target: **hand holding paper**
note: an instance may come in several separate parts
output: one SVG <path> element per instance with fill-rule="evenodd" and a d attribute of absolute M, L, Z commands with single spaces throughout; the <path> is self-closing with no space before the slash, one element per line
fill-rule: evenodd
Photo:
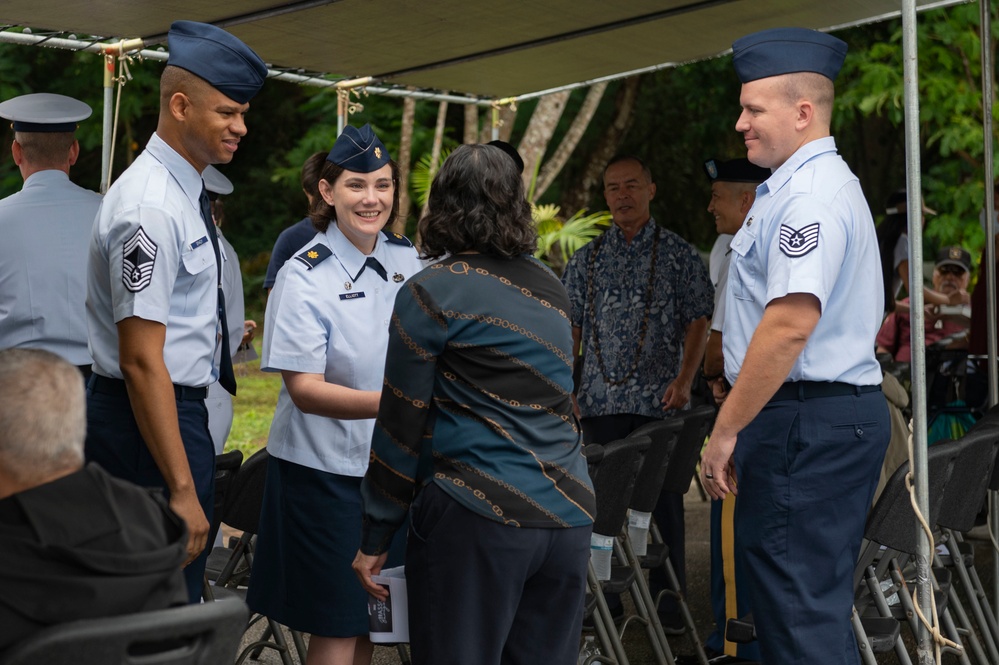
<path fill-rule="evenodd" d="M 380 555 L 367 555 L 358 550 L 352 565 L 353 569 L 357 575 L 363 588 L 372 595 L 381 600 L 386 600 L 388 596 L 388 592 L 380 585 L 376 583 L 371 579 L 372 575 L 376 575 L 380 572 L 387 558 L 387 552 Z"/>

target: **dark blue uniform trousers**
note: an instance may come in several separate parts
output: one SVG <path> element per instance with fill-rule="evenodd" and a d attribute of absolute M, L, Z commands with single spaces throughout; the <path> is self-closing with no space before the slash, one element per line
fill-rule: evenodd
<path fill-rule="evenodd" d="M 85 446 L 86 459 L 97 463 L 114 476 L 128 480 L 140 486 L 162 488 L 168 498 L 165 481 L 138 429 L 127 394 L 95 390 L 92 379 L 87 390 L 87 436 Z M 177 400 L 176 404 L 181 434 L 199 500 L 208 521 L 212 522 L 214 503 L 215 467 L 214 446 L 209 433 L 207 412 L 203 400 Z M 202 597 L 204 573 L 211 546 L 210 542 L 201 555 L 184 569 L 190 603 L 198 603 Z"/>
<path fill-rule="evenodd" d="M 519 528 L 485 518 L 464 507 L 433 482 L 424 487 L 412 505 L 406 560 L 410 637 L 413 665 L 575 665 L 578 657 L 591 529 L 590 525 L 571 528 Z"/>
<path fill-rule="evenodd" d="M 884 396 L 880 391 L 842 396 L 771 401 L 739 435 L 735 455 L 739 494 L 736 509 L 736 538 L 744 551 L 750 595 L 763 663 L 770 665 L 850 665 L 859 663 L 859 653 L 851 627 L 853 591 L 852 576 L 862 538 L 865 521 L 890 435 L 889 419 Z"/>

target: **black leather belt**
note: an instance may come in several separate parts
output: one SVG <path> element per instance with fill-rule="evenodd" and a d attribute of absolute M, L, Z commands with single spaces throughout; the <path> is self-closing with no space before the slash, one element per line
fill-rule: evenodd
<path fill-rule="evenodd" d="M 839 382 L 801 381 L 784 383 L 769 401 L 802 400 L 862 394 L 881 391 L 881 385 L 870 385 L 860 386 Z"/>
<path fill-rule="evenodd" d="M 127 389 L 124 380 L 107 377 L 95 373 L 91 376 L 88 386 L 96 392 L 119 396 L 127 396 Z M 189 401 L 204 400 L 207 395 L 207 387 L 190 387 L 173 384 L 175 396 L 178 401 Z"/>

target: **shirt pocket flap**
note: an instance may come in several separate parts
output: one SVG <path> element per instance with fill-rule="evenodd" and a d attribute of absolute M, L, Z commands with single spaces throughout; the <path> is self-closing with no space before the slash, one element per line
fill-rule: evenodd
<path fill-rule="evenodd" d="M 743 227 L 736 235 L 731 242 L 730 247 L 733 253 L 744 258 L 750 254 L 757 239 L 755 234 L 747 232 Z"/>
<path fill-rule="evenodd" d="M 186 246 L 182 256 L 184 266 L 188 273 L 193 275 L 198 274 L 210 267 L 214 267 L 215 263 L 215 253 L 210 240 L 205 236 L 191 242 Z"/>

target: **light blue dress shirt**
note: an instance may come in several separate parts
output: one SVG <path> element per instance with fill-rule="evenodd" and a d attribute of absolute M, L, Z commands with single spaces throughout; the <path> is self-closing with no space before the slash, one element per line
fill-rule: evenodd
<path fill-rule="evenodd" d="M 714 311 L 711 319 L 710 330 L 722 332 L 725 312 L 725 295 L 727 291 L 729 268 L 731 257 L 730 243 L 734 236 L 730 234 L 720 234 L 716 240 L 709 257 L 709 271 L 715 291 L 714 298 Z"/>
<path fill-rule="evenodd" d="M 816 295 L 822 308 L 820 320 L 786 380 L 833 381 L 857 385 L 880 385 L 882 375 L 874 354 L 874 340 L 880 325 L 883 308 L 880 261 L 873 219 L 858 180 L 838 154 L 833 137 L 827 137 L 804 144 L 757 189 L 757 197 L 742 227 L 733 239 L 723 335 L 726 379 L 735 384 L 751 339 L 769 302 L 795 292 Z"/>
<path fill-rule="evenodd" d="M 200 212 L 199 199 L 204 184 L 199 172 L 154 133 L 145 150 L 110 188 L 100 208 L 90 246 L 87 297 L 88 324 L 95 371 L 104 376 L 123 378 L 119 364 L 117 322 L 132 316 L 165 324 L 164 361 L 174 384 L 204 388 L 218 378 L 218 366 L 215 360 L 218 337 L 217 290 L 218 280 L 215 252 Z"/>
<path fill-rule="evenodd" d="M 386 270 L 388 279 L 384 281 L 373 268 L 361 269 L 367 258 L 332 223 L 325 234 L 318 235 L 315 242 L 332 250 L 332 255 L 312 266 L 292 256 L 280 270 L 266 307 L 261 369 L 265 371 L 290 371 L 324 375 L 326 382 L 366 391 L 382 390 L 390 320 L 396 295 L 404 281 L 424 268 L 414 247 L 389 243 L 380 235 L 372 254 Z M 374 419 L 342 420 L 304 413 L 295 406 L 283 383 L 268 438 L 268 452 L 275 457 L 330 473 L 360 477 L 367 469 Z"/>
<path fill-rule="evenodd" d="M 76 366 L 89 365 L 92 361 L 87 345 L 87 327 L 84 303 L 86 294 L 87 246 L 101 198 L 98 194 L 75 185 L 64 171 L 44 170 L 28 176 L 21 191 L 0 201 L 0 344 L 0 348 L 40 348 L 55 353 Z"/>

